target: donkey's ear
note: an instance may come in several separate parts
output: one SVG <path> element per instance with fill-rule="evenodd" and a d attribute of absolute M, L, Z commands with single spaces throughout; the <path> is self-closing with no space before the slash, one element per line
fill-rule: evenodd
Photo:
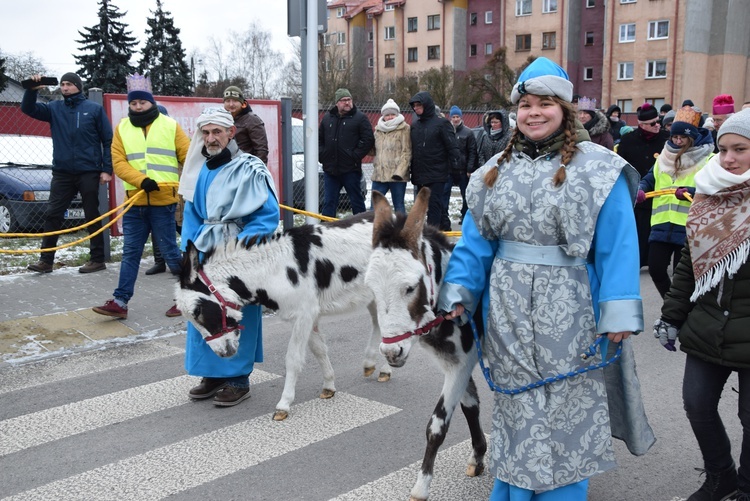
<path fill-rule="evenodd" d="M 199 251 L 192 240 L 188 240 L 186 247 L 186 251 L 183 257 L 181 279 L 181 284 L 185 285 L 193 283 L 197 279 L 198 275 L 197 271 L 201 267 L 200 260 Z"/>
<path fill-rule="evenodd" d="M 415 202 L 408 214 L 404 227 L 403 234 L 407 243 L 415 256 L 418 255 L 418 248 L 421 240 L 428 208 L 429 204 L 430 192 L 430 188 L 422 188 L 418 193 L 416 197 Z"/>
<path fill-rule="evenodd" d="M 374 212 L 373 237 L 372 243 L 374 248 L 377 244 L 383 227 L 393 220 L 393 213 L 390 204 L 384 195 L 374 190 L 371 193 Z"/>

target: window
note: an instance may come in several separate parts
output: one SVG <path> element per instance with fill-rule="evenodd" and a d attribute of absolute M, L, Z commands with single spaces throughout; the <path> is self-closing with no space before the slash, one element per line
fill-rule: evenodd
<path fill-rule="evenodd" d="M 667 60 L 648 60 L 646 66 L 646 78 L 666 78 L 667 74 Z"/>
<path fill-rule="evenodd" d="M 627 24 L 621 24 L 619 27 L 619 43 L 635 42 L 636 28 L 635 23 L 629 23 Z"/>
<path fill-rule="evenodd" d="M 531 34 L 524 34 L 522 35 L 516 35 L 516 51 L 527 51 L 531 50 Z"/>
<path fill-rule="evenodd" d="M 418 18 L 416 17 L 409 17 L 407 21 L 407 31 L 410 32 L 416 32 L 418 28 Z"/>
<path fill-rule="evenodd" d="M 648 40 L 652 40 L 665 39 L 669 37 L 669 20 L 663 20 L 661 21 L 653 21 L 649 22 L 648 27 Z"/>
<path fill-rule="evenodd" d="M 625 4 L 636 3 L 637 0 L 620 0 L 621 5 L 622 4 Z"/>
<path fill-rule="evenodd" d="M 325 60 L 324 63 L 324 70 L 325 72 L 329 72 L 331 71 L 331 67 L 330 60 Z"/>
<path fill-rule="evenodd" d="M 470 47 L 470 56 L 476 56 L 477 54 L 477 45 L 475 44 L 471 44 Z"/>
<path fill-rule="evenodd" d="M 556 32 L 543 32 L 542 35 L 542 49 L 556 49 Z"/>
<path fill-rule="evenodd" d="M 590 46 L 594 44 L 594 34 L 593 30 L 585 33 L 585 44 L 586 46 Z"/>
<path fill-rule="evenodd" d="M 434 46 L 429 46 L 427 47 L 428 51 L 428 60 L 435 60 L 440 59 L 440 47 L 441 46 L 438 45 Z"/>
<path fill-rule="evenodd" d="M 385 86 L 386 88 L 386 92 L 390 93 L 394 93 L 396 89 L 396 87 L 395 82 L 388 80 L 390 81 L 387 81 Z"/>
<path fill-rule="evenodd" d="M 586 82 L 587 81 L 593 80 L 593 67 L 584 67 L 584 73 L 583 78 Z"/>
<path fill-rule="evenodd" d="M 430 30 L 436 30 L 440 29 L 440 15 L 431 15 L 427 17 L 427 29 Z"/>
<path fill-rule="evenodd" d="M 372 57 L 369 57 L 367 61 L 367 67 L 369 68 L 373 68 L 374 65 L 374 61 Z"/>
<path fill-rule="evenodd" d="M 414 47 L 415 48 L 408 48 L 407 53 L 408 57 L 407 61 L 410 62 L 417 62 L 418 60 L 418 48 Z"/>
<path fill-rule="evenodd" d="M 477 13 L 470 13 L 470 25 L 474 26 L 475 25 L 477 24 Z"/>
<path fill-rule="evenodd" d="M 384 7 L 384 11 L 392 11 L 395 9 L 395 5 L 393 4 L 386 4 Z"/>
<path fill-rule="evenodd" d="M 346 68 L 346 59 L 342 58 L 338 60 L 338 69 L 341 70 L 345 70 Z"/>
<path fill-rule="evenodd" d="M 485 55 L 492 55 L 493 51 L 493 44 L 491 43 L 485 43 Z"/>
<path fill-rule="evenodd" d="M 665 98 L 646 98 L 644 101 L 649 103 L 658 109 L 662 107 L 661 106 L 665 104 Z"/>
<path fill-rule="evenodd" d="M 386 26 L 385 29 L 384 39 L 387 40 L 394 40 L 395 38 L 395 26 Z"/>
<path fill-rule="evenodd" d="M 586 8 L 594 8 L 595 6 L 595 0 L 587 0 L 586 3 Z"/>
<path fill-rule="evenodd" d="M 618 99 L 616 103 L 618 107 L 622 110 L 623 113 L 633 113 L 632 99 Z"/>
<path fill-rule="evenodd" d="M 395 54 L 385 54 L 385 67 L 387 68 L 391 68 L 395 67 Z"/>
<path fill-rule="evenodd" d="M 337 10 L 337 18 L 343 18 L 346 12 L 346 8 L 344 7 L 339 7 Z"/>
<path fill-rule="evenodd" d="M 373 31 L 369 31 L 368 34 L 368 42 L 373 42 L 374 38 L 374 34 Z"/>
<path fill-rule="evenodd" d="M 515 13 L 516 16 L 520 16 L 531 15 L 532 11 L 532 0 L 516 0 Z"/>
<path fill-rule="evenodd" d="M 624 63 L 618 63 L 618 75 L 617 80 L 633 80 L 633 68 L 634 62 L 626 62 Z"/>
<path fill-rule="evenodd" d="M 492 20 L 493 15 L 492 11 L 486 11 L 485 14 L 485 24 L 492 24 L 493 20 L 493 18 Z"/>
<path fill-rule="evenodd" d="M 557 12 L 557 0 L 543 0 L 542 11 L 544 13 L 552 13 Z"/>
<path fill-rule="evenodd" d="M 342 32 L 338 32 L 340 33 L 337 33 L 337 45 L 345 45 L 346 43 L 346 33 Z"/>
<path fill-rule="evenodd" d="M 331 44 L 331 38 L 333 35 L 333 33 L 329 34 L 325 34 L 324 37 L 324 45 L 326 46 L 330 46 Z"/>

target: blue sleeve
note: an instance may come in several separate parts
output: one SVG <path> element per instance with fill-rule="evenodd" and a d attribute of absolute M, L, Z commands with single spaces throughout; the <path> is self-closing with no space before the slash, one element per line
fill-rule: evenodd
<path fill-rule="evenodd" d="M 26 90 L 24 93 L 21 104 L 21 109 L 23 113 L 35 119 L 47 122 L 51 122 L 51 113 L 47 104 L 37 102 L 37 98 L 38 92 L 35 90 Z"/>
<path fill-rule="evenodd" d="M 462 235 L 452 253 L 441 290 L 438 302 L 438 309 L 444 311 L 452 311 L 458 303 L 462 304 L 469 312 L 474 313 L 478 303 L 483 293 L 498 246 L 498 242 L 487 240 L 480 235 L 472 217 L 470 213 L 464 219 L 462 227 Z"/>
<path fill-rule="evenodd" d="M 649 192 L 654 190 L 655 186 L 654 165 L 649 170 L 647 174 L 642 178 L 639 185 L 639 189 L 645 192 Z"/>
<path fill-rule="evenodd" d="M 184 206 L 182 227 L 181 232 L 181 250 L 185 252 L 187 245 L 187 241 L 194 240 L 203 222 L 203 218 L 199 216 L 192 202 L 186 201 Z"/>
<path fill-rule="evenodd" d="M 102 162 L 103 172 L 107 173 L 111 175 L 113 172 L 111 152 L 111 146 L 113 138 L 113 131 L 107 115 L 102 107 L 100 107 L 100 118 L 98 127 L 99 136 L 102 147 Z"/>
<path fill-rule="evenodd" d="M 255 235 L 261 235 L 263 236 L 271 234 L 276 230 L 279 224 L 280 214 L 279 205 L 273 190 L 269 186 L 268 191 L 268 196 L 264 204 L 254 212 L 245 218 L 247 222 L 237 237 L 240 241 Z"/>
<path fill-rule="evenodd" d="M 593 254 L 593 263 L 589 265 L 590 278 L 595 310 L 598 314 L 597 332 L 601 334 L 609 332 L 631 331 L 638 332 L 643 330 L 643 315 L 640 291 L 640 266 L 637 233 L 630 195 L 625 176 L 621 174 L 604 204 L 597 220 L 592 248 Z"/>

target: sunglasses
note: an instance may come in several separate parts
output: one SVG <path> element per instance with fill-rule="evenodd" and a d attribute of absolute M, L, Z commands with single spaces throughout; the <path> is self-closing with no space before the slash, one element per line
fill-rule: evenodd
<path fill-rule="evenodd" d="M 653 126 L 660 125 L 660 124 L 659 120 L 653 120 L 655 121 L 647 122 L 641 122 L 642 125 Z"/>

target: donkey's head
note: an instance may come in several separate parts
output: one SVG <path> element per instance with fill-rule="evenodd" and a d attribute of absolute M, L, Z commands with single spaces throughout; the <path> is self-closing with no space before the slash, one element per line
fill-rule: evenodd
<path fill-rule="evenodd" d="M 374 211 L 373 250 L 365 276 L 365 282 L 374 294 L 378 312 L 378 321 L 383 337 L 380 349 L 390 365 L 397 367 L 404 366 L 415 338 L 403 335 L 416 330 L 435 319 L 433 309 L 437 295 L 436 285 L 431 274 L 431 264 L 433 256 L 425 256 L 423 232 L 430 193 L 429 189 L 421 189 L 417 196 L 415 203 L 407 217 L 400 214 L 394 214 L 386 198 L 377 192 L 372 193 Z"/>
<path fill-rule="evenodd" d="M 208 252 L 201 263 L 199 257 L 199 250 L 189 241 L 183 264 L 179 283 L 176 288 L 176 304 L 185 318 L 193 324 L 213 351 L 220 357 L 231 357 L 237 352 L 240 334 L 241 308 L 246 303 L 230 285 L 238 279 L 235 274 L 228 272 L 222 265 L 222 260 L 216 259 L 213 250 Z"/>

